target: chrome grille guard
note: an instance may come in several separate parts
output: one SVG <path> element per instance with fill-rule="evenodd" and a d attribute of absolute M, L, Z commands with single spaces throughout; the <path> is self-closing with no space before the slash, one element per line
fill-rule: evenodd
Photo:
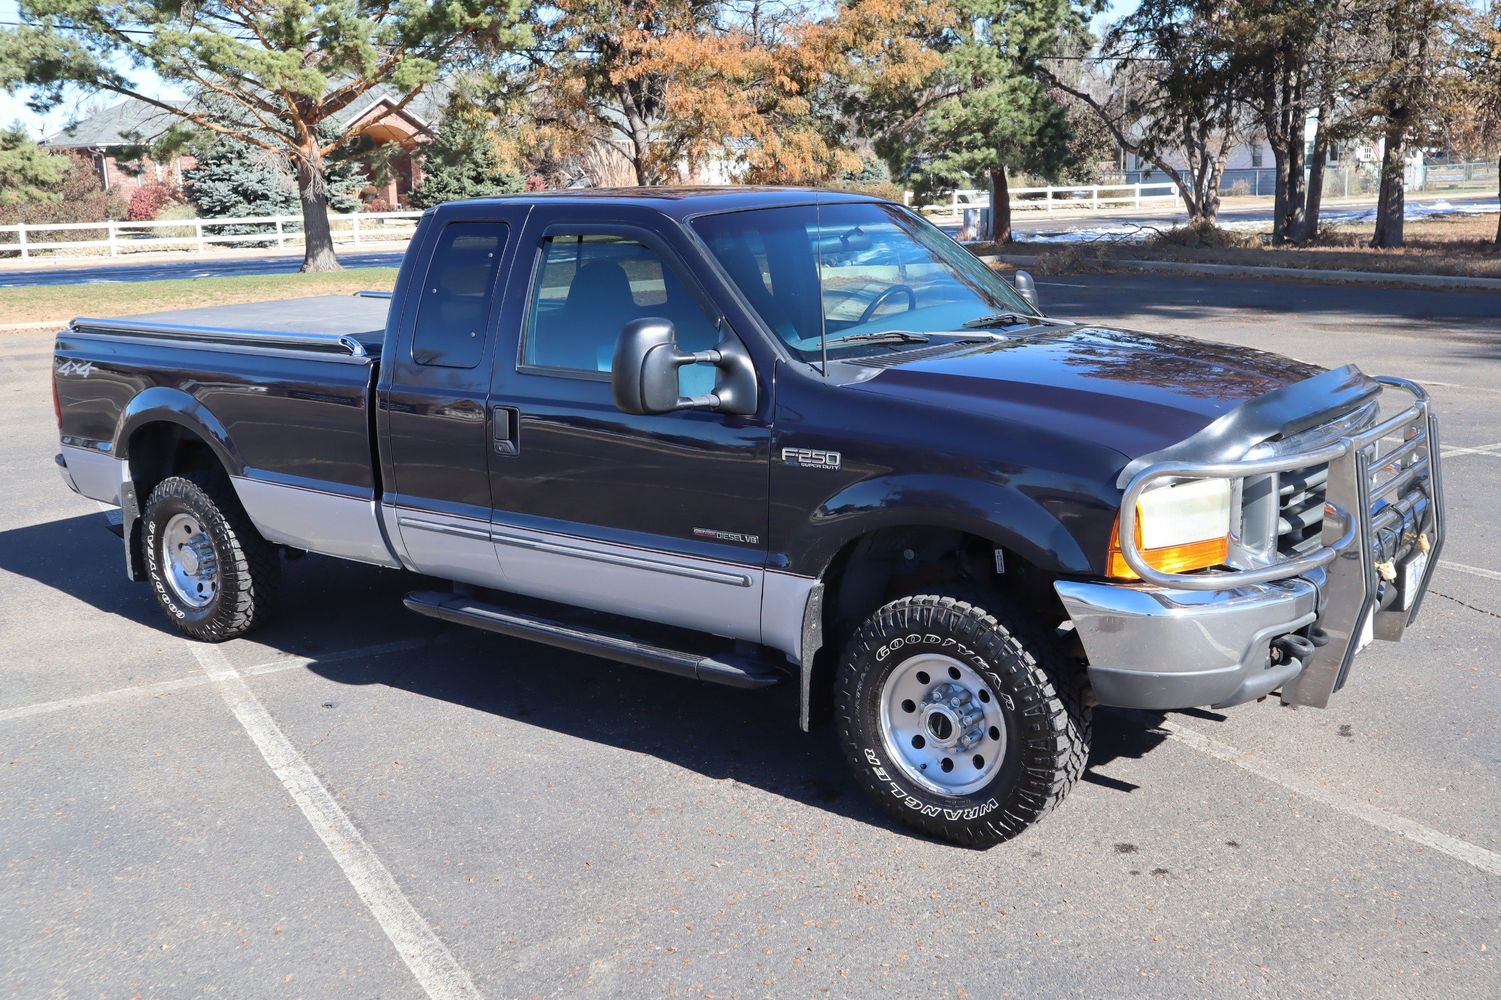
<path fill-rule="evenodd" d="M 1396 640 L 1416 615 L 1438 559 L 1445 532 L 1437 426 L 1426 390 L 1410 380 L 1382 376 L 1375 381 L 1410 393 L 1414 402 L 1401 412 L 1317 448 L 1261 459 L 1212 463 L 1172 461 L 1149 464 L 1135 473 L 1124 486 L 1118 540 L 1124 561 L 1147 584 L 1182 590 L 1218 591 L 1324 573 L 1317 626 L 1327 638 L 1283 692 L 1284 702 L 1322 706 L 1343 683 L 1369 617 L 1375 638 Z M 1136 541 L 1137 504 L 1144 491 L 1159 480 L 1179 478 L 1223 478 L 1233 480 L 1297 470 L 1328 463 L 1329 472 L 1321 548 L 1300 557 L 1280 559 L 1256 568 L 1184 573 L 1162 572 L 1150 567 Z M 1379 582 L 1373 543 L 1373 520 L 1383 510 L 1420 493 L 1412 507 L 1415 523 L 1409 526 L 1404 511 L 1400 525 L 1429 556 L 1414 593 L 1405 595 L 1390 608 L 1376 606 Z M 1384 454 L 1375 454 L 1382 440 L 1399 434 L 1402 442 Z M 1380 483 L 1373 482 L 1372 470 L 1391 472 Z"/>

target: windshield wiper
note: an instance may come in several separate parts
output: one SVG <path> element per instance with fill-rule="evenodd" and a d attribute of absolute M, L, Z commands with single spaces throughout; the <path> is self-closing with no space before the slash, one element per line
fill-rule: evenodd
<path fill-rule="evenodd" d="M 929 340 L 927 336 L 906 331 L 876 331 L 842 336 L 827 340 L 826 345 L 831 347 L 839 344 L 860 343 L 925 343 Z"/>
<path fill-rule="evenodd" d="M 1040 322 L 1040 318 L 1015 312 L 1002 312 L 970 320 L 962 324 L 964 329 L 977 329 L 1024 324 L 1035 324 Z"/>

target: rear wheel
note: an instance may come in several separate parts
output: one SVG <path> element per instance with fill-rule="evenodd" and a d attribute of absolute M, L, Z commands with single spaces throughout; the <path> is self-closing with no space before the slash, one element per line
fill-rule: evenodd
<path fill-rule="evenodd" d="M 267 618 L 279 577 L 278 552 L 255 531 L 222 473 L 197 473 L 163 480 L 150 494 L 143 515 L 144 545 L 148 576 L 159 605 L 178 630 L 203 641 L 220 642 L 245 634 Z"/>
<path fill-rule="evenodd" d="M 873 614 L 851 637 L 838 672 L 836 699 L 841 742 L 859 781 L 885 809 L 906 824 L 941 839 L 968 846 L 987 847 L 1013 837 L 1057 806 L 1082 774 L 1088 755 L 1090 712 L 1083 699 L 1081 673 L 1049 637 L 1034 634 L 1019 615 L 998 598 L 982 598 L 989 607 L 944 596 L 915 596 L 892 602 Z"/>

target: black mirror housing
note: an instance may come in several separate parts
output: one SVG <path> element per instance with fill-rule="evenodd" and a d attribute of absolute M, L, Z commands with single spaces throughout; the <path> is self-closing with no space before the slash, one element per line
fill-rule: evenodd
<path fill-rule="evenodd" d="M 661 414 L 677 409 L 679 404 L 678 368 L 694 361 L 694 357 L 681 355 L 676 347 L 674 325 L 666 319 L 644 318 L 629 322 L 622 331 L 613 356 L 611 378 L 614 403 L 624 412 L 636 414 Z"/>
<path fill-rule="evenodd" d="M 715 349 L 686 355 L 677 348 L 673 323 L 663 318 L 643 318 L 628 323 L 622 331 L 614 352 L 611 373 L 612 394 L 616 407 L 631 414 L 659 414 L 681 409 L 708 409 L 738 415 L 751 415 L 756 412 L 758 395 L 754 363 L 745 348 L 733 334 L 724 331 Z M 713 364 L 719 371 L 713 394 L 699 397 L 679 397 L 679 368 L 694 363 Z"/>

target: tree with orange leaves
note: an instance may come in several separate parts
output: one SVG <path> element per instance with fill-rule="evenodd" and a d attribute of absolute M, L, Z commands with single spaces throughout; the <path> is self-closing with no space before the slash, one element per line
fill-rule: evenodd
<path fill-rule="evenodd" d="M 854 56 L 875 43 L 901 11 L 895 0 L 864 0 L 834 9 L 805 0 L 561 0 L 555 8 L 541 12 L 534 26 L 540 50 L 531 75 L 534 113 L 541 143 L 553 149 L 572 149 L 577 155 L 604 144 L 620 151 L 638 185 L 680 181 L 710 166 L 743 182 L 822 184 L 858 168 L 832 88 Z"/>

